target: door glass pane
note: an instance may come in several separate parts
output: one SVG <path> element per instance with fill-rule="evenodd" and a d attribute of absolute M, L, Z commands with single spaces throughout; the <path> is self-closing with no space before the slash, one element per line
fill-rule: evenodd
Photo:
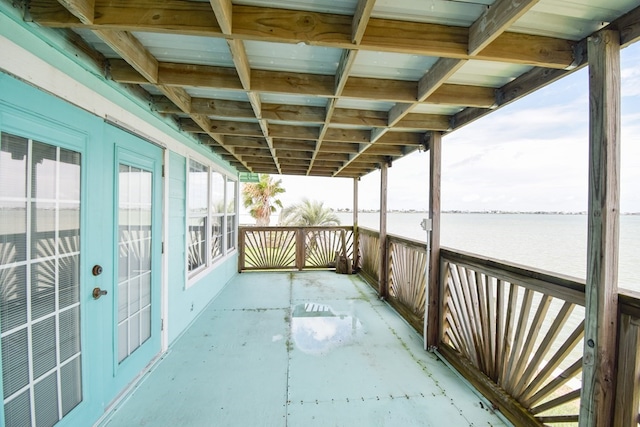
<path fill-rule="evenodd" d="M 0 140 L 0 308 L 4 426 L 52 426 L 82 401 L 81 368 L 79 277 L 80 235 L 80 154 L 44 143 L 2 133 Z"/>
<path fill-rule="evenodd" d="M 118 305 L 118 361 L 122 362 L 146 341 L 150 337 L 141 333 L 142 324 L 151 323 L 150 310 L 144 310 L 150 307 L 151 245 L 152 213 L 152 172 L 126 165 L 119 164 L 119 193 L 118 197 L 119 215 L 119 246 Z"/>

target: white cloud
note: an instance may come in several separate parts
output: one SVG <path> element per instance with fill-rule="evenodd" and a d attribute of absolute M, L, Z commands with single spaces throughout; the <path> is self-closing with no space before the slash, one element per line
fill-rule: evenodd
<path fill-rule="evenodd" d="M 442 209 L 494 210 L 548 210 L 581 211 L 587 207 L 588 129 L 588 70 L 584 69 L 446 136 L 443 141 L 442 188 Z M 622 86 L 623 90 L 622 123 L 621 210 L 626 211 L 640 211 L 640 192 L 637 187 L 640 180 L 640 42 L 622 52 Z M 393 209 L 426 209 L 428 205 L 429 154 L 416 152 L 394 163 L 389 170 L 389 207 Z M 285 204 L 296 202 L 303 197 L 325 201 L 328 206 L 339 208 L 352 206 L 353 179 L 310 178 L 306 177 L 282 177 L 287 192 L 281 197 Z M 359 206 L 363 209 L 377 208 L 379 204 L 380 172 L 374 172 L 362 178 L 359 184 Z"/>

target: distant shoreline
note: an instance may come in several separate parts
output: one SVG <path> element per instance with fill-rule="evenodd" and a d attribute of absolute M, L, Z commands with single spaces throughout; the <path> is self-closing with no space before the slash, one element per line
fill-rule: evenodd
<path fill-rule="evenodd" d="M 476 211 L 454 210 L 447 210 L 440 212 L 446 214 L 511 214 L 534 215 L 587 215 L 587 212 L 574 212 L 552 211 L 503 211 L 499 210 L 487 211 Z M 425 210 L 389 210 L 388 213 L 429 213 Z M 339 213 L 353 213 L 353 210 L 349 209 L 333 209 L 334 212 Z M 379 213 L 379 210 L 359 210 L 358 213 Z M 620 215 L 640 215 L 640 212 L 624 212 Z"/>

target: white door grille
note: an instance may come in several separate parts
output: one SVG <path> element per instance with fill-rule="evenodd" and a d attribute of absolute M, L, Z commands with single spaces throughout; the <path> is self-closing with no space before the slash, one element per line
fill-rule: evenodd
<path fill-rule="evenodd" d="M 4 420 L 5 426 L 52 426 L 82 401 L 80 322 L 80 153 L 9 134 L 3 133 L 0 139 L 0 316 Z"/>
<path fill-rule="evenodd" d="M 119 191 L 118 195 L 119 217 L 118 223 L 119 237 L 118 314 L 118 361 L 122 362 L 146 341 L 151 335 L 151 271 L 152 191 L 152 172 L 126 165 L 119 164 Z"/>

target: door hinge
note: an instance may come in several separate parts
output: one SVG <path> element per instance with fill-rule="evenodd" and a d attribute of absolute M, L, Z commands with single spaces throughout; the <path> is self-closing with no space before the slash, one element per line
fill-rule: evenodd
<path fill-rule="evenodd" d="M 164 319 L 161 319 L 161 331 L 164 331 Z"/>
<path fill-rule="evenodd" d="M 161 175 L 164 179 L 165 175 L 165 165 L 162 165 L 161 170 Z"/>
<path fill-rule="evenodd" d="M 164 254 L 164 242 L 162 242 L 161 245 L 161 253 Z"/>

